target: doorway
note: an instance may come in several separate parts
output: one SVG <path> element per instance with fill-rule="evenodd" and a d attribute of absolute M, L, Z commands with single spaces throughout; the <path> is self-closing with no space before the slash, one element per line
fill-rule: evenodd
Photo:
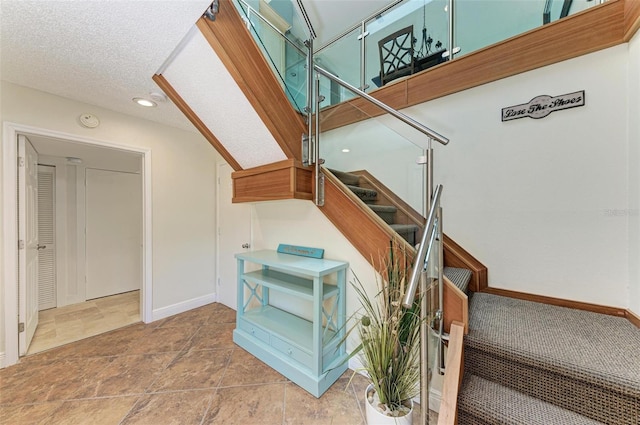
<path fill-rule="evenodd" d="M 27 135 L 33 139 L 46 139 L 60 143 L 65 142 L 68 148 L 74 148 L 79 154 L 59 153 L 68 159 L 82 156 L 87 150 L 99 148 L 103 149 L 103 159 L 111 155 L 134 158 L 140 165 L 141 190 L 138 196 L 142 205 L 140 217 L 142 223 L 139 252 L 141 260 L 139 292 L 139 309 L 142 320 L 149 323 L 152 319 L 151 280 L 151 169 L 150 150 L 127 146 L 99 140 L 79 137 L 75 135 L 11 123 L 5 123 L 3 137 L 3 179 L 4 183 L 3 200 L 3 256 L 5 266 L 3 271 L 5 342 L 5 366 L 17 363 L 19 356 L 19 335 L 17 313 L 18 289 L 18 235 L 15 224 L 19 217 L 17 210 L 17 138 L 19 134 Z M 86 292 L 77 296 L 79 300 L 85 301 Z M 80 226 L 84 228 L 83 220 L 79 218 Z M 73 275 L 75 271 L 70 269 L 69 275 Z M 84 276 L 81 269 L 77 274 Z M 85 264 L 84 259 L 77 264 Z M 79 204 L 85 203 L 83 198 Z"/>
<path fill-rule="evenodd" d="M 250 204 L 232 203 L 233 192 L 231 175 L 234 170 L 226 163 L 219 163 L 217 170 L 218 189 L 216 193 L 217 199 L 216 203 L 217 213 L 217 262 L 216 266 L 217 280 L 217 301 L 237 311 L 237 270 L 235 254 L 239 252 L 248 251 L 252 243 L 251 210 Z"/>

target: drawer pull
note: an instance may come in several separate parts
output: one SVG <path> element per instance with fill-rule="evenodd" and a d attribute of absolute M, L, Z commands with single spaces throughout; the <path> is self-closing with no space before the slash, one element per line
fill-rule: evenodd
<path fill-rule="evenodd" d="M 287 351 L 289 355 L 292 355 L 293 353 L 293 351 L 290 347 Z"/>

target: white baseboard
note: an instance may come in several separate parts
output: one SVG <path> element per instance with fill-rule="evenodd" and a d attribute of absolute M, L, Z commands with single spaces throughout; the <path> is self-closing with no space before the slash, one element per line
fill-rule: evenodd
<path fill-rule="evenodd" d="M 152 321 L 156 321 L 168 317 L 188 311 L 217 301 L 216 293 L 212 293 L 196 298 L 195 298 L 171 305 L 153 310 L 152 317 Z"/>
<path fill-rule="evenodd" d="M 441 392 L 433 388 L 431 388 L 429 392 L 429 409 L 435 412 L 439 413 L 439 410 L 441 402 L 442 395 Z"/>
<path fill-rule="evenodd" d="M 4 368 L 5 366 L 5 354 L 4 352 L 0 352 L 0 369 Z"/>

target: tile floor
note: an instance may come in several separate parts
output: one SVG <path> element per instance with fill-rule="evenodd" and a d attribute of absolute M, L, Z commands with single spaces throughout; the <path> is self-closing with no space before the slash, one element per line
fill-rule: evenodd
<path fill-rule="evenodd" d="M 235 311 L 216 303 L 146 325 L 139 323 L 23 358 L 19 364 L 0 370 L 0 424 L 24 424 L 223 424 L 227 425 L 310 424 L 344 425 L 364 423 L 360 399 L 366 385 L 366 380 L 358 375 L 348 387 L 349 371 L 320 398 L 315 398 L 233 343 L 232 332 L 235 326 Z"/>
<path fill-rule="evenodd" d="M 45 310 L 39 312 L 39 323 L 32 342 L 29 347 L 28 354 L 33 354 L 92 336 L 123 327 L 140 321 L 140 291 L 133 291 L 101 298 L 67 306 Z"/>

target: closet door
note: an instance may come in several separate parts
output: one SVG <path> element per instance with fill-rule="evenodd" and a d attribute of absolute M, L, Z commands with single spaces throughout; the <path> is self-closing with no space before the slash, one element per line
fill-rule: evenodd
<path fill-rule="evenodd" d="M 38 250 L 38 310 L 43 310 L 57 307 L 56 266 L 56 246 L 55 223 L 55 167 L 38 165 L 38 229 L 39 245 L 43 248 Z"/>
<path fill-rule="evenodd" d="M 86 168 L 86 299 L 92 299 L 140 289 L 141 283 L 142 186 L 140 174 Z"/>

